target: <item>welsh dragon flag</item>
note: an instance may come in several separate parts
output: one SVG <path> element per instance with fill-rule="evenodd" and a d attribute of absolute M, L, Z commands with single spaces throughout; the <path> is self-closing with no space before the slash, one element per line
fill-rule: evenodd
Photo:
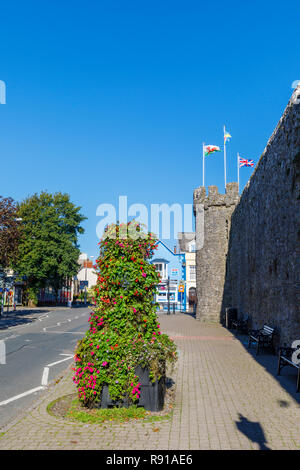
<path fill-rule="evenodd" d="M 220 151 L 221 151 L 219 146 L 211 145 L 207 145 L 205 146 L 204 147 L 204 155 L 207 156 L 215 152 Z"/>

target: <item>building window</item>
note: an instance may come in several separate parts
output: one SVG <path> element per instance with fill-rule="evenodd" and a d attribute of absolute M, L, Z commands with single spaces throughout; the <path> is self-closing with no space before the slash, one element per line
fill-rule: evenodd
<path fill-rule="evenodd" d="M 156 268 L 159 273 L 161 277 L 161 280 L 163 280 L 167 279 L 167 264 L 165 263 L 154 263 L 156 267 Z"/>
<path fill-rule="evenodd" d="M 195 281 L 196 279 L 196 266 L 194 265 L 190 265 L 189 267 L 189 271 L 190 279 L 191 281 Z"/>

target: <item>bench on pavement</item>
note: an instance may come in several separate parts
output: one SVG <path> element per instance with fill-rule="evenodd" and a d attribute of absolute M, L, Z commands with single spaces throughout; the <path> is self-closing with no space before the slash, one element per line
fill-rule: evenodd
<path fill-rule="evenodd" d="M 274 351 L 273 339 L 275 332 L 275 328 L 273 328 L 265 324 L 262 329 L 250 329 L 249 332 L 248 348 L 250 348 L 252 343 L 256 343 L 257 345 L 256 354 L 258 354 L 261 347 L 266 348 L 270 348 Z"/>
<path fill-rule="evenodd" d="M 296 362 L 293 358 L 294 353 L 298 350 L 300 351 L 300 346 L 296 347 L 297 348 L 283 346 L 279 348 L 278 366 L 277 375 L 280 375 L 282 368 L 286 366 L 290 366 L 294 367 L 298 369 L 297 380 L 297 386 L 296 391 L 300 393 L 300 364 Z"/>
<path fill-rule="evenodd" d="M 248 333 L 248 325 L 250 318 L 250 316 L 248 315 L 242 315 L 242 317 L 235 319 L 234 318 L 231 322 L 231 326 L 232 330 L 234 328 L 238 331 Z"/>

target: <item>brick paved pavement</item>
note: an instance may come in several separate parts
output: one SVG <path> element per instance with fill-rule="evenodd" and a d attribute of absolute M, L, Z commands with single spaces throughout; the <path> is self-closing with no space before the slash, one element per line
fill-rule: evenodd
<path fill-rule="evenodd" d="M 152 423 L 139 422 L 120 424 L 106 424 L 98 425 L 73 423 L 50 416 L 46 410 L 47 405 L 56 398 L 74 392 L 70 369 L 58 384 L 50 386 L 34 407 L 5 428 L 1 429 L 0 440 L 0 449 L 100 449 L 119 450 L 141 449 L 160 450 L 231 449 L 300 449 L 300 394 L 295 394 L 296 380 L 293 370 L 285 372 L 278 380 L 276 376 L 276 356 L 260 355 L 257 360 L 253 353 L 249 353 L 242 342 L 221 326 L 201 324 L 189 315 L 159 315 L 161 328 L 173 337 L 178 345 L 180 353 L 178 364 L 172 378 L 176 383 L 176 395 L 173 415 L 169 420 Z"/>

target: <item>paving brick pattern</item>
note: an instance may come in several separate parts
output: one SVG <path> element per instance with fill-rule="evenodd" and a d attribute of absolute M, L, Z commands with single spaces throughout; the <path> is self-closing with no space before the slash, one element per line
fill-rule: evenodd
<path fill-rule="evenodd" d="M 300 449 L 300 394 L 295 394 L 296 382 L 294 371 L 287 371 L 278 379 L 276 375 L 276 357 L 265 354 L 256 358 L 252 351 L 248 352 L 241 338 L 237 338 L 230 332 L 218 325 L 202 324 L 187 314 L 159 315 L 161 328 L 173 337 L 177 344 L 180 352 L 178 363 L 171 378 L 176 382 L 175 403 L 172 417 L 166 421 L 147 423 L 140 421 L 121 424 L 106 424 L 98 425 L 73 423 L 50 416 L 46 409 L 48 404 L 56 398 L 74 392 L 74 386 L 71 379 L 72 374 L 69 369 L 58 384 L 50 386 L 30 410 L 1 430 L 0 437 L 0 449 L 58 449 L 153 450 L 246 449 Z"/>

